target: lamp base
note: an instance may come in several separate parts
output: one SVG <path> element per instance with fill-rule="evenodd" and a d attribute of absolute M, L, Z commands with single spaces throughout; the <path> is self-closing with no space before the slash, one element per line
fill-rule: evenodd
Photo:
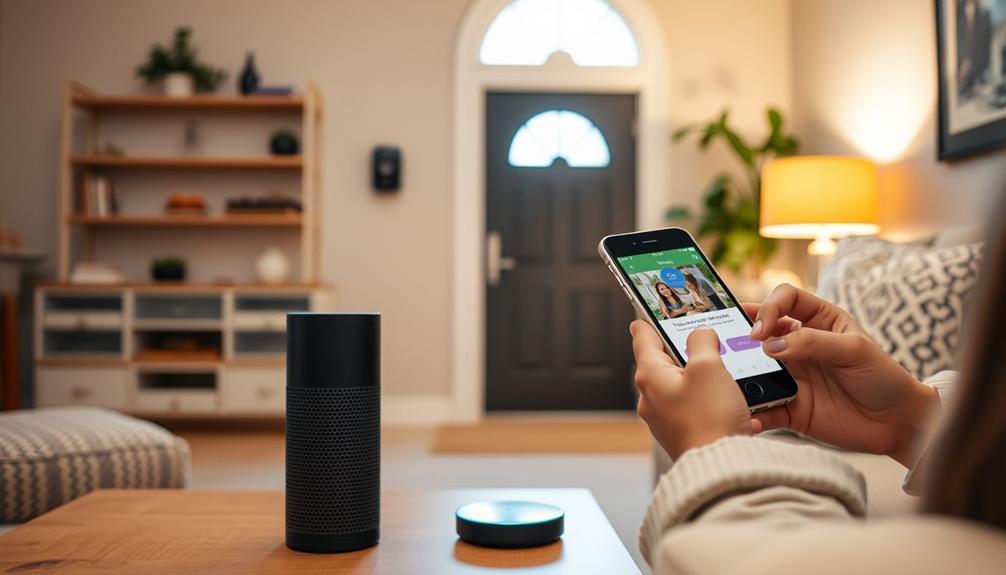
<path fill-rule="evenodd" d="M 829 235 L 819 235 L 816 239 L 809 244 L 807 250 L 810 255 L 821 256 L 829 256 L 835 253 L 837 246 L 836 242 Z"/>

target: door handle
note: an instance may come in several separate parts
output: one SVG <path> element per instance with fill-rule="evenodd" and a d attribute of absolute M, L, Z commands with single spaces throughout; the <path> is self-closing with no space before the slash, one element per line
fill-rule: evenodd
<path fill-rule="evenodd" d="M 502 237 L 498 231 L 489 231 L 486 242 L 487 248 L 487 270 L 488 284 L 491 286 L 496 286 L 500 283 L 503 271 L 513 271 L 516 267 L 516 258 L 503 257 L 502 252 Z"/>

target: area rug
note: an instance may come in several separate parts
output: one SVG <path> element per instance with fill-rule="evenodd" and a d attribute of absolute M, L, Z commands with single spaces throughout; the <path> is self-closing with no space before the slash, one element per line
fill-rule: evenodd
<path fill-rule="evenodd" d="M 583 420 L 525 419 L 518 420 L 504 419 L 491 419 L 475 424 L 455 424 L 443 425 L 436 430 L 432 451 L 439 454 L 470 454 L 474 453 L 495 454 L 548 453 L 648 453 L 651 448 L 650 436 L 645 425 L 637 418 Z"/>

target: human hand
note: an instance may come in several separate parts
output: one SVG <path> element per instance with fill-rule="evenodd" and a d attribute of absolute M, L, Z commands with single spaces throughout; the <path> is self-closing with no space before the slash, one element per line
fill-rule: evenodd
<path fill-rule="evenodd" d="M 689 449 L 705 445 L 723 437 L 737 434 L 750 435 L 753 431 L 751 416 L 745 400 L 736 382 L 727 371 L 719 354 L 720 342 L 714 330 L 705 326 L 694 329 L 687 339 L 688 359 L 686 368 L 678 367 L 664 349 L 663 340 L 646 321 L 636 320 L 629 326 L 633 339 L 633 350 L 637 364 L 635 383 L 640 392 L 637 410 L 655 438 L 673 459 Z"/>
<path fill-rule="evenodd" d="M 939 398 L 933 389 L 917 380 L 875 344 L 849 314 L 834 304 L 787 284 L 776 287 L 763 304 L 743 304 L 745 311 L 756 319 L 752 332 L 752 339 L 762 340 L 766 354 L 783 362 L 799 384 L 799 392 L 792 402 L 780 407 L 754 414 L 756 432 L 774 428 L 788 428 L 827 443 L 847 449 L 891 456 L 907 467 L 914 465 L 913 452 L 915 438 L 924 426 L 930 411 L 939 405 Z"/>

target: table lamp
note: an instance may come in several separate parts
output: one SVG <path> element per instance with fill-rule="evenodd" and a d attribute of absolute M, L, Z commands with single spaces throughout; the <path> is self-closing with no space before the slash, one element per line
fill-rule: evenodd
<path fill-rule="evenodd" d="M 813 255 L 828 255 L 834 253 L 836 246 L 834 238 L 855 235 L 870 235 L 879 232 L 877 208 L 877 177 L 875 164 L 867 159 L 838 156 L 796 156 L 776 159 L 766 165 L 762 174 L 760 224 L 761 236 L 776 238 L 814 238 L 807 251 Z"/>

